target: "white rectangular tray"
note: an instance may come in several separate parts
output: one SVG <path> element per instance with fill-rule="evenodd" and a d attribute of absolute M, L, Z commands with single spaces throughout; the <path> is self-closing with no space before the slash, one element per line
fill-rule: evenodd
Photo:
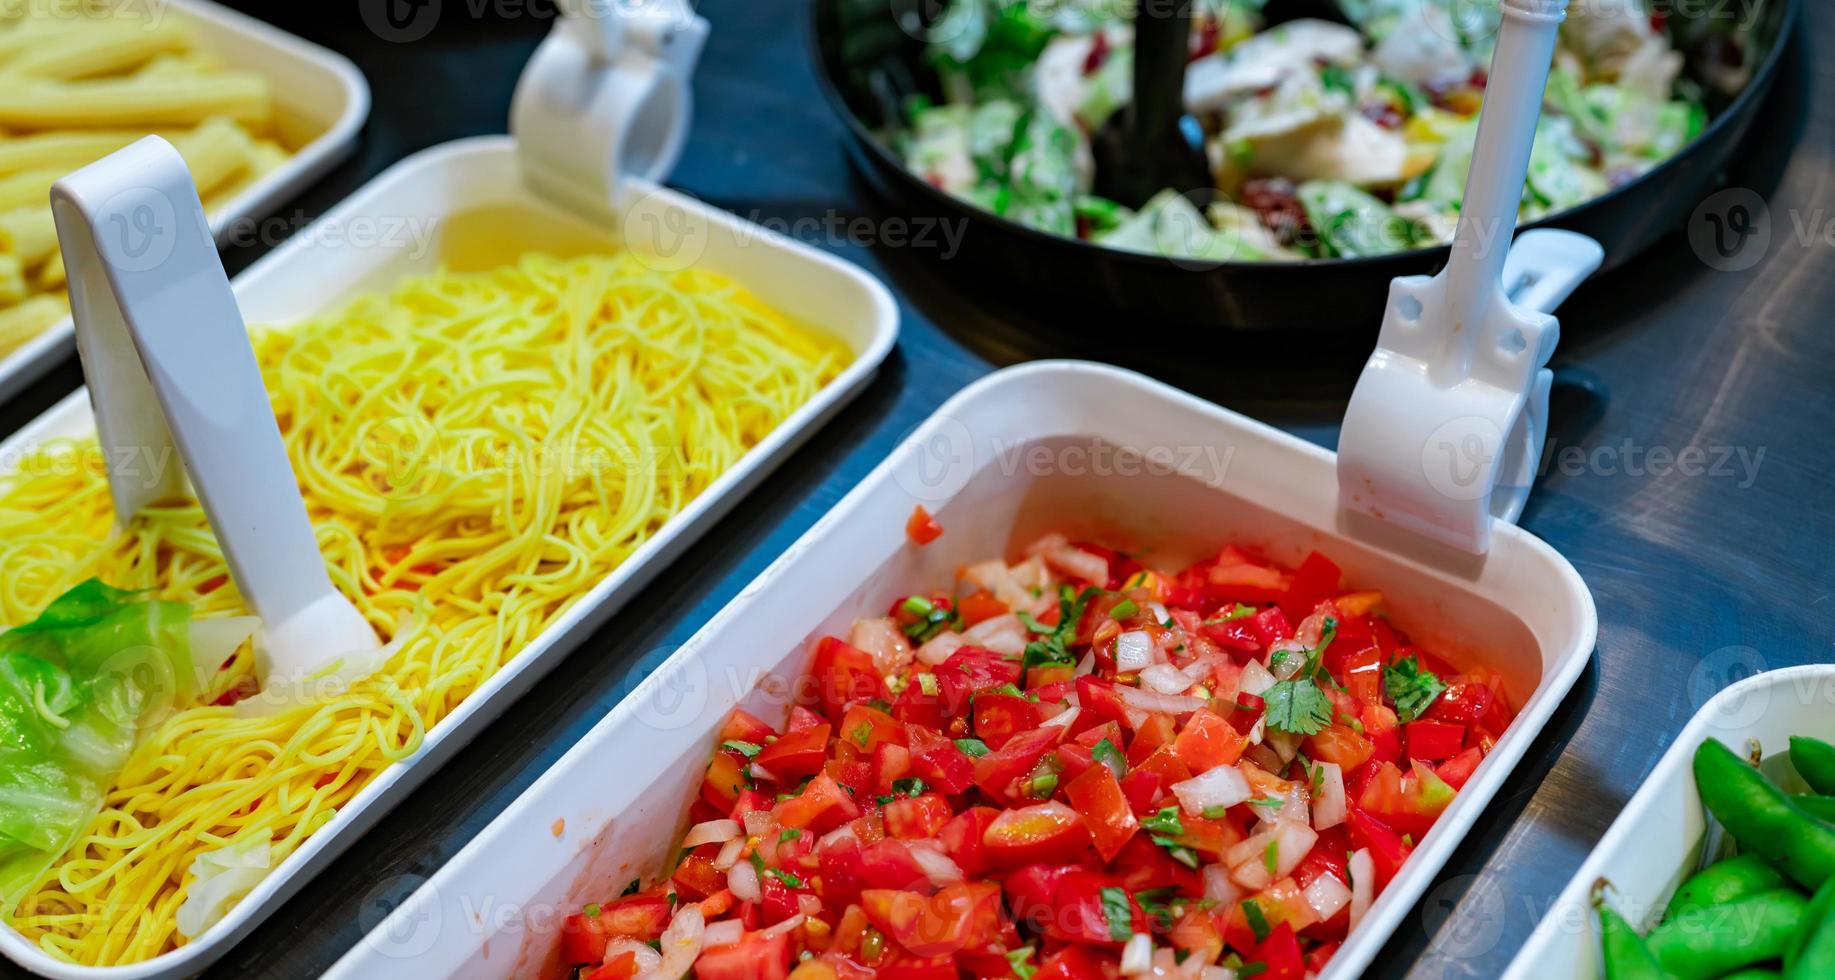
<path fill-rule="evenodd" d="M 1644 932 L 1708 852 L 1710 820 L 1696 788 L 1691 762 L 1698 745 L 1713 737 L 1744 756 L 1749 740 L 1757 739 L 1767 761 L 1786 751 L 1791 734 L 1835 739 L 1835 665 L 1809 665 L 1764 672 L 1729 686 L 1705 704 L 1676 739 L 1560 895 L 1511 964 L 1505 980 L 1534 980 L 1555 976 L 1589 980 L 1604 975 L 1596 914 L 1590 900 L 1594 884 L 1603 877 L 1612 884 L 1608 901 L 1635 927 Z M 1774 763 L 1763 766 L 1769 775 L 1779 776 Z"/>
<path fill-rule="evenodd" d="M 267 77 L 276 105 L 276 123 L 297 151 L 285 162 L 213 210 L 207 217 L 220 243 L 304 189 L 348 155 L 370 110 L 370 90 L 361 72 L 342 56 L 209 0 L 158 0 L 159 15 L 181 18 L 215 59 L 229 67 Z M 0 360 L 0 399 L 8 398 L 47 372 L 74 349 L 74 328 L 68 316 Z"/>
<path fill-rule="evenodd" d="M 207 966 L 256 925 L 629 599 L 864 385 L 897 339 L 897 308 L 884 286 L 856 267 L 665 188 L 629 180 L 617 206 L 621 227 L 669 227 L 694 249 L 675 258 L 740 282 L 763 302 L 805 326 L 838 338 L 855 353 L 851 365 L 788 418 L 428 733 L 421 751 L 384 771 L 216 925 L 184 947 L 141 964 L 103 968 L 74 966 L 50 958 L 12 929 L 0 928 L 0 954 L 38 973 L 73 980 L 123 980 L 191 975 Z M 537 198 L 522 182 L 511 138 L 496 135 L 446 143 L 406 159 L 378 176 L 307 229 L 244 271 L 232 285 L 248 322 L 283 324 L 335 306 L 356 293 L 441 266 L 457 270 L 489 268 L 532 248 L 568 254 L 617 244 L 613 235 Z M 19 460 L 30 447 L 49 439 L 94 431 L 85 389 L 77 391 L 0 445 L 0 460 Z M 385 229 L 410 218 L 419 223 L 415 234 L 318 235 L 316 227 Z"/>
<path fill-rule="evenodd" d="M 959 565 L 1012 551 L 1046 530 L 1103 538 L 1173 563 L 1207 557 L 1224 542 L 1248 543 L 1291 565 L 1320 548 L 1341 565 L 1348 582 L 1384 591 L 1404 630 L 1439 651 L 1484 650 L 1521 708 L 1518 718 L 1335 959 L 1325 978 L 1356 977 L 1426 888 L 1570 687 L 1593 650 L 1596 616 L 1591 596 L 1573 568 L 1547 545 L 1515 527 L 1500 527 L 1488 557 L 1463 556 L 1360 519 L 1342 517 L 1331 452 L 1127 371 L 1079 362 L 1041 362 L 997 372 L 951 399 L 825 517 L 633 692 L 449 863 L 366 936 L 328 975 L 345 980 L 401 974 L 421 978 L 562 976 L 556 948 L 562 917 L 664 870 L 723 720 L 736 704 L 777 722 L 814 637 L 843 632 L 858 615 L 877 615 L 898 595 L 948 583 Z M 917 549 L 904 536 L 906 517 L 921 502 L 946 528 L 936 543 Z"/>

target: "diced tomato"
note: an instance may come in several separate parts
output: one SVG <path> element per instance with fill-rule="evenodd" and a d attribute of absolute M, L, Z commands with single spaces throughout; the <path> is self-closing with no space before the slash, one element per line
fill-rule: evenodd
<path fill-rule="evenodd" d="M 840 718 L 849 703 L 885 697 L 883 681 L 871 655 L 831 636 L 822 638 L 817 645 L 809 676 L 815 689 L 813 697 L 802 697 L 810 692 L 799 689 L 799 703 L 819 706 L 830 719 Z"/>
<path fill-rule="evenodd" d="M 905 956 L 894 959 L 877 967 L 876 974 L 877 980 L 957 980 L 959 975 L 954 958 L 947 956 L 921 958 Z"/>
<path fill-rule="evenodd" d="M 1203 857 L 1213 860 L 1220 860 L 1226 851 L 1243 840 L 1243 835 L 1233 824 L 1221 819 L 1215 820 L 1192 816 L 1186 814 L 1181 816 L 1182 833 L 1169 838 L 1179 845 L 1196 851 Z"/>
<path fill-rule="evenodd" d="M 726 877 L 724 873 L 713 868 L 713 853 L 719 849 L 711 844 L 697 849 L 685 857 L 677 867 L 671 879 L 677 893 L 688 899 L 697 901 L 707 897 L 725 887 Z"/>
<path fill-rule="evenodd" d="M 752 761 L 792 787 L 801 780 L 820 771 L 825 761 L 831 729 L 829 723 L 823 722 L 816 726 L 785 734 L 763 748 Z"/>
<path fill-rule="evenodd" d="M 1134 736 L 1128 745 L 1127 760 L 1130 766 L 1139 766 L 1143 760 L 1163 747 L 1170 749 L 1176 734 L 1176 721 L 1170 714 L 1150 713 L 1136 727 Z"/>
<path fill-rule="evenodd" d="M 992 882 L 966 882 L 945 887 L 929 898 L 916 892 L 869 888 L 863 892 L 861 905 L 869 921 L 910 953 L 922 957 L 948 956 L 964 949 L 980 949 L 998 940 L 1002 926 L 999 885 Z"/>
<path fill-rule="evenodd" d="M 906 525 L 906 535 L 916 544 L 921 546 L 931 543 L 943 534 L 943 527 L 921 504 L 913 508 Z"/>
<path fill-rule="evenodd" d="M 975 762 L 975 783 L 996 800 L 1008 801 L 1016 797 L 1011 791 L 1016 780 L 1030 774 L 1041 758 L 1054 747 L 1063 730 L 1058 728 L 1039 728 L 1018 734 L 999 749 L 983 756 Z"/>
<path fill-rule="evenodd" d="M 778 823 L 786 827 L 807 828 L 813 833 L 822 834 L 858 816 L 860 811 L 848 794 L 826 771 L 815 776 L 801 794 L 779 803 L 774 812 Z"/>
<path fill-rule="evenodd" d="M 1148 835 L 1136 834 L 1111 864 L 1127 890 L 1133 893 L 1163 888 L 1173 888 L 1180 894 L 1195 898 L 1203 896 L 1202 880 L 1198 871 L 1174 860 L 1166 848 L 1154 843 Z"/>
<path fill-rule="evenodd" d="M 1383 705 L 1384 690 L 1382 673 L 1383 663 L 1381 650 L 1373 644 L 1351 649 L 1343 655 L 1336 667 L 1330 666 L 1331 651 L 1339 645 L 1342 639 L 1329 647 L 1327 652 L 1328 666 L 1335 676 L 1341 676 L 1349 693 L 1363 705 Z"/>
<path fill-rule="evenodd" d="M 1431 705 L 1425 716 L 1430 719 L 1464 725 L 1471 725 L 1484 719 L 1491 709 L 1494 696 L 1491 689 L 1482 684 L 1466 681 L 1451 684 Z"/>
<path fill-rule="evenodd" d="M 1011 868 L 1026 864 L 1070 861 L 1078 857 L 1091 843 L 1090 832 L 1077 812 L 1062 803 L 1049 801 L 1039 804 L 1002 811 L 987 827 L 983 839 L 987 858 L 993 866 Z"/>
<path fill-rule="evenodd" d="M 1305 966 L 1308 972 L 1315 974 L 1323 972 L 1340 947 L 1342 942 L 1324 942 L 1307 951 L 1304 958 Z"/>
<path fill-rule="evenodd" d="M 738 943 L 703 950 L 694 963 L 694 974 L 698 980 L 785 980 L 793 953 L 789 933 L 781 933 L 769 936 L 756 932 L 747 932 Z"/>
<path fill-rule="evenodd" d="M 1135 814 L 1145 814 L 1157 809 L 1166 784 L 1160 773 L 1137 769 L 1128 773 L 1119 783 Z"/>
<path fill-rule="evenodd" d="M 1439 762 L 1450 758 L 1460 751 L 1464 743 L 1466 730 L 1463 725 L 1434 721 L 1423 720 L 1409 723 L 1403 726 L 1404 737 L 1407 753 L 1410 758 L 1430 762 Z"/>
<path fill-rule="evenodd" d="M 1207 710 L 1194 711 L 1174 741 L 1174 749 L 1179 759 L 1194 773 L 1201 773 L 1220 766 L 1236 764 L 1247 746 L 1247 740 L 1219 715 Z"/>
<path fill-rule="evenodd" d="M 1207 596 L 1214 600 L 1259 604 L 1278 600 L 1286 590 L 1286 577 L 1279 570 L 1249 561 L 1238 552 L 1236 557 L 1230 556 L 1231 549 L 1226 549 L 1226 554 L 1206 572 L 1203 583 Z"/>
<path fill-rule="evenodd" d="M 923 891 L 927 893 L 933 890 L 923 866 L 914 857 L 910 847 L 902 840 L 884 839 L 863 845 L 858 858 L 858 875 L 865 888 Z"/>
<path fill-rule="evenodd" d="M 933 838 L 954 816 L 946 799 L 934 794 L 926 794 L 915 798 L 897 799 L 884 806 L 884 819 L 887 833 L 890 837 L 909 840 Z"/>
<path fill-rule="evenodd" d="M 741 709 L 735 708 L 724 724 L 719 735 L 721 741 L 740 741 L 763 745 L 767 739 L 776 734 L 775 729 L 762 720 Z"/>
<path fill-rule="evenodd" d="M 907 778 L 910 768 L 910 752 L 905 746 L 891 742 L 879 742 L 873 752 L 873 772 L 872 785 L 876 795 L 893 795 L 895 782 Z"/>
<path fill-rule="evenodd" d="M 1411 835 L 1417 840 L 1424 835 L 1456 795 L 1456 791 L 1424 764 L 1416 761 L 1405 776 L 1392 764 L 1385 762 L 1364 788 L 1358 799 L 1358 806 L 1400 833 Z"/>
<path fill-rule="evenodd" d="M 978 806 L 967 809 L 956 815 L 938 832 L 937 837 L 945 852 L 966 874 L 971 876 L 982 874 L 991 867 L 984 840 L 989 827 L 1001 812 L 991 807 Z"/>
<path fill-rule="evenodd" d="M 953 718 L 968 706 L 973 695 L 1008 685 L 1018 685 L 1023 667 L 1020 663 L 980 647 L 963 646 L 933 670 L 939 687 L 939 696 L 945 712 Z"/>
<path fill-rule="evenodd" d="M 965 628 L 971 627 L 983 621 L 1004 615 L 1010 611 L 1007 605 L 986 591 L 978 591 L 959 600 L 956 608 Z"/>
<path fill-rule="evenodd" d="M 1370 741 L 1346 725 L 1333 724 L 1306 738 L 1305 750 L 1310 757 L 1318 761 L 1338 764 L 1343 771 L 1350 771 L 1361 765 L 1371 757 L 1374 748 Z"/>
<path fill-rule="evenodd" d="M 1338 594 L 1341 572 L 1338 566 L 1318 551 L 1310 552 L 1295 572 L 1286 590 L 1278 599 L 1278 604 L 1290 619 L 1297 621 L 1310 615 L 1318 603 Z"/>
<path fill-rule="evenodd" d="M 1064 786 L 1065 794 L 1084 821 L 1096 849 L 1105 861 L 1112 861 L 1139 829 L 1140 825 L 1117 781 L 1106 766 L 1091 765 Z"/>
<path fill-rule="evenodd" d="M 719 750 L 714 753 L 702 785 L 701 798 L 722 814 L 730 814 L 738 800 L 739 793 L 746 787 L 745 764 L 742 756 L 730 750 Z"/>
<path fill-rule="evenodd" d="M 1320 874 L 1329 873 L 1343 883 L 1349 883 L 1349 877 L 1346 868 L 1348 856 L 1352 849 L 1348 829 L 1341 824 L 1319 832 L 1314 845 L 1293 872 L 1294 879 L 1302 889 L 1309 887 Z"/>
<path fill-rule="evenodd" d="M 1403 840 L 1401 835 L 1384 823 L 1358 807 L 1354 806 L 1349 809 L 1347 824 L 1350 836 L 1356 847 L 1370 850 L 1375 870 L 1377 891 L 1384 889 L 1398 872 L 1412 852 L 1412 847 Z"/>
<path fill-rule="evenodd" d="M 603 962 L 610 937 L 599 918 L 581 913 L 567 916 L 562 923 L 562 954 L 566 962 L 573 965 Z"/>
<path fill-rule="evenodd" d="M 1483 759 L 1483 750 L 1478 746 L 1473 746 L 1462 751 L 1437 767 L 1436 774 L 1455 790 L 1462 789 Z"/>
<path fill-rule="evenodd" d="M 786 733 L 792 733 L 816 726 L 829 724 L 826 719 L 801 705 L 794 705 L 791 709 L 789 718 L 786 724 Z"/>
<path fill-rule="evenodd" d="M 1122 727 L 1132 729 L 1132 725 L 1127 719 L 1127 709 L 1113 682 L 1089 673 L 1076 678 L 1076 690 L 1083 713 L 1101 721 L 1111 721 Z"/>
<path fill-rule="evenodd" d="M 1190 905 L 1181 917 L 1175 921 L 1167 932 L 1167 939 L 1174 948 L 1197 954 L 1204 960 L 1214 960 L 1224 947 L 1223 937 L 1212 914 L 1207 910 Z"/>
<path fill-rule="evenodd" d="M 973 720 L 976 736 L 993 749 L 999 750 L 1013 737 L 1023 731 L 1034 729 L 1043 723 L 1044 717 L 1037 702 L 1009 694 L 983 693 L 973 698 Z"/>
<path fill-rule="evenodd" d="M 963 792 L 973 785 L 974 763 L 953 741 L 930 729 L 919 726 L 909 726 L 908 733 L 910 748 L 910 772 L 929 785 L 945 793 L 954 794 Z"/>
<path fill-rule="evenodd" d="M 772 925 L 782 921 L 797 913 L 799 909 L 797 895 L 780 877 L 770 874 L 760 876 L 761 899 L 758 903 L 759 918 L 758 924 L 762 926 Z"/>
<path fill-rule="evenodd" d="M 864 704 L 856 704 L 848 708 L 835 736 L 853 743 L 863 752 L 872 752 L 879 744 L 890 743 L 902 746 L 907 742 L 905 726 L 889 714 Z"/>
<path fill-rule="evenodd" d="M 1172 744 L 1165 744 L 1137 762 L 1131 760 L 1132 772 L 1156 773 L 1161 777 L 1162 785 L 1168 787 L 1191 778 L 1193 773 L 1180 758 Z"/>
<path fill-rule="evenodd" d="M 1075 742 L 1067 742 L 1059 745 L 1054 751 L 1055 759 L 1061 775 L 1061 781 L 1067 784 L 1078 777 L 1095 764 L 1089 748 Z"/>
<path fill-rule="evenodd" d="M 1051 913 L 1042 924 L 1046 936 L 1064 941 L 1119 948 L 1132 934 L 1148 932 L 1148 925 L 1145 913 L 1117 879 L 1105 874 L 1074 867 L 1057 879 L 1050 898 Z"/>
<path fill-rule="evenodd" d="M 1397 717 L 1391 709 L 1381 704 L 1366 706 L 1361 713 L 1360 719 L 1364 729 L 1364 737 L 1370 740 L 1372 748 L 1371 759 L 1384 762 L 1399 762 L 1402 750 L 1402 741 Z"/>
<path fill-rule="evenodd" d="M 1114 959 L 1104 956 L 1093 947 L 1073 944 L 1065 946 L 1048 956 L 1040 964 L 1032 980 L 1114 980 L 1120 976 L 1118 963 Z"/>
<path fill-rule="evenodd" d="M 1247 958 L 1248 962 L 1265 964 L 1266 969 L 1258 975 L 1266 980 L 1302 980 L 1305 976 L 1305 965 L 1297 937 L 1292 927 L 1284 922 L 1273 928 L 1265 940 L 1258 944 Z"/>
<path fill-rule="evenodd" d="M 1266 649 L 1279 642 L 1292 638 L 1294 634 L 1293 624 L 1279 607 L 1272 607 L 1263 610 L 1248 620 L 1261 642 L 1262 649 Z"/>

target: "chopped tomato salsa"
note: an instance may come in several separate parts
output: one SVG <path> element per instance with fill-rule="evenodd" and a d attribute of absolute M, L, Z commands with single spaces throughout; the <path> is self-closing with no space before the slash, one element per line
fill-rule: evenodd
<path fill-rule="evenodd" d="M 666 880 L 587 907 L 565 922 L 563 953 L 579 978 L 694 975 L 702 980 L 1007 977 L 1239 976 L 1302 977 L 1322 969 L 1485 758 L 1513 717 L 1498 674 L 1481 667 L 1462 672 L 1414 644 L 1385 618 L 1381 593 L 1344 588 L 1337 565 L 1317 552 L 1291 570 L 1237 547 L 1182 570 L 1154 570 L 1118 551 L 1053 535 L 1035 543 L 1017 565 L 995 560 L 961 568 L 952 592 L 899 597 L 886 614 L 819 641 L 784 726 L 737 711 L 721 730 L 679 859 Z"/>

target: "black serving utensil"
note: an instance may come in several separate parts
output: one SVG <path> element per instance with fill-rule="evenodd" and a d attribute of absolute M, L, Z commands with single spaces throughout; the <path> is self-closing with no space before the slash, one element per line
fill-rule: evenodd
<path fill-rule="evenodd" d="M 1197 121 L 1184 112 L 1183 87 L 1190 40 L 1191 0 L 1138 0 L 1134 18 L 1133 96 L 1127 105 L 1113 112 L 1092 137 L 1095 193 L 1135 209 L 1167 187 L 1183 193 L 1208 190 L 1213 184 Z"/>

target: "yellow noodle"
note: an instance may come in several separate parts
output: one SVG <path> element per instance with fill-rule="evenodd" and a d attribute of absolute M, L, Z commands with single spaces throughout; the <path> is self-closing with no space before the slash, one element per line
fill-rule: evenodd
<path fill-rule="evenodd" d="M 331 575 L 383 635 L 406 634 L 389 665 L 338 698 L 264 718 L 239 718 L 231 707 L 199 706 L 178 711 L 149 729 L 89 830 L 7 918 L 52 956 L 96 966 L 140 961 L 182 944 L 174 922 L 194 858 L 250 834 L 273 833 L 277 860 L 291 853 L 388 765 L 417 751 L 423 735 L 839 371 L 849 356 L 838 344 L 795 328 L 724 279 L 702 272 L 659 273 L 629 255 L 560 259 L 532 255 L 494 272 L 420 277 L 284 331 L 257 331 L 257 355 Z M 0 623 L 20 623 L 86 575 L 191 603 L 200 616 L 242 611 L 201 510 L 191 504 L 149 508 L 117 534 L 94 442 L 60 442 L 25 460 L 0 488 Z M 246 679 L 253 669 L 245 647 L 207 690 L 206 701 Z"/>

